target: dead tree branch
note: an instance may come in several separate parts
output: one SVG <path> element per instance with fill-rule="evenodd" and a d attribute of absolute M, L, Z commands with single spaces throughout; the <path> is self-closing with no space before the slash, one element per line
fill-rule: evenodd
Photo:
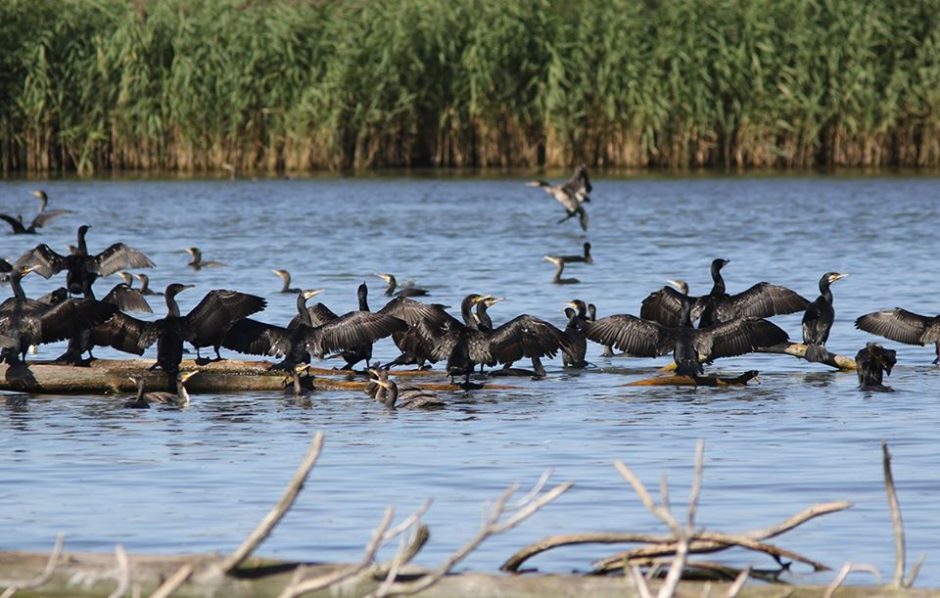
<path fill-rule="evenodd" d="M 16 591 L 23 589 L 36 589 L 47 583 L 51 578 L 60 558 L 64 544 L 64 534 L 58 533 L 53 548 L 43 572 L 37 577 L 31 580 L 20 581 L 14 580 L 0 580 L 0 585 L 7 588 L 0 596 L 0 598 L 8 598 L 13 595 Z"/>

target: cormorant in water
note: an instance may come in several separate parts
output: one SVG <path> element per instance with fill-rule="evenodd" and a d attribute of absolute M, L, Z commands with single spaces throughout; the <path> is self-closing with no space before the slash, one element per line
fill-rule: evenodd
<path fill-rule="evenodd" d="M 397 318 L 380 313 L 372 313 L 368 311 L 355 311 L 318 323 L 311 318 L 311 309 L 306 307 L 306 301 L 322 292 L 322 290 L 309 290 L 299 293 L 297 301 L 298 315 L 286 328 L 249 319 L 242 320 L 229 331 L 224 343 L 225 347 L 244 353 L 263 355 L 284 355 L 284 360 L 272 368 L 290 370 L 299 363 L 309 363 L 311 355 L 321 360 L 333 351 L 359 350 L 368 343 L 369 348 L 375 341 L 407 328 L 406 324 Z"/>
<path fill-rule="evenodd" d="M 186 265 L 198 271 L 203 268 L 224 266 L 225 264 L 222 262 L 214 260 L 203 260 L 201 250 L 196 247 L 187 247 L 184 251 L 190 255 L 192 259 Z"/>
<path fill-rule="evenodd" d="M 87 298 L 95 298 L 91 286 L 99 276 L 106 276 L 126 268 L 154 267 L 154 263 L 141 252 L 122 243 L 115 243 L 96 255 L 88 254 L 85 238 L 90 225 L 83 225 L 78 228 L 77 238 L 78 244 L 76 252 L 67 256 L 60 255 L 45 244 L 41 244 L 25 254 L 16 262 L 19 266 L 39 266 L 35 271 L 46 279 L 66 268 L 67 271 L 66 286 L 71 294 L 82 294 Z"/>
<path fill-rule="evenodd" d="M 896 351 L 883 348 L 880 344 L 870 342 L 856 354 L 855 360 L 860 389 L 865 390 L 891 391 L 891 388 L 883 384 L 883 373 L 890 374 L 897 361 L 896 356 Z"/>
<path fill-rule="evenodd" d="M 584 263 L 593 264 L 593 258 L 591 255 L 591 243 L 587 242 L 583 242 L 583 254 L 579 255 L 570 255 L 544 256 L 547 258 L 557 258 L 566 264 L 571 263 Z"/>
<path fill-rule="evenodd" d="M 53 303 L 28 299 L 21 285 L 21 278 L 33 271 L 38 270 L 38 266 L 14 266 L 10 280 L 13 296 L 0 304 L 0 335 L 11 339 L 2 343 L 4 347 L 2 353 L 3 361 L 11 365 L 22 363 L 31 345 L 38 345 L 67 339 L 94 325 L 107 319 L 115 313 L 116 306 L 86 299 L 78 300 L 63 300 Z"/>
<path fill-rule="evenodd" d="M 444 407 L 445 403 L 434 394 L 420 389 L 400 389 L 395 381 L 389 379 L 387 370 L 380 367 L 375 367 L 368 370 L 370 377 L 370 383 L 367 389 L 374 400 L 382 404 L 389 409 L 432 409 Z"/>
<path fill-rule="evenodd" d="M 387 273 L 377 273 L 376 276 L 384 280 L 387 284 L 385 292 L 385 296 L 399 296 L 404 297 L 425 296 L 429 294 L 428 290 L 423 288 L 415 287 L 413 283 L 409 281 L 399 288 L 395 276 Z"/>
<path fill-rule="evenodd" d="M 191 403 L 190 396 L 185 386 L 186 381 L 198 374 L 198 370 L 184 372 L 179 372 L 176 377 L 175 386 L 175 392 L 161 391 L 155 391 L 145 392 L 145 378 L 128 377 L 137 387 L 137 396 L 124 404 L 124 408 L 149 408 L 151 403 L 155 403 L 179 406 L 187 406 Z"/>
<path fill-rule="evenodd" d="M 544 259 L 555 265 L 556 269 L 552 282 L 555 284 L 576 284 L 580 282 L 580 280 L 576 278 L 563 278 L 562 276 L 565 266 L 564 260 L 559 256 L 549 256 L 545 255 Z"/>
<path fill-rule="evenodd" d="M 74 211 L 65 209 L 47 210 L 48 198 L 46 193 L 42 190 L 37 190 L 32 193 L 39 199 L 40 204 L 36 215 L 28 226 L 25 226 L 21 215 L 15 218 L 6 214 L 0 214 L 0 218 L 8 223 L 12 228 L 12 234 L 35 234 L 52 219 L 65 214 L 72 213 Z"/>
<path fill-rule="evenodd" d="M 739 318 L 704 329 L 691 327 L 691 304 L 685 301 L 681 306 L 679 326 L 674 327 L 624 314 L 608 316 L 585 324 L 587 339 L 606 345 L 614 345 L 620 350 L 639 357 L 656 357 L 672 352 L 678 375 L 696 376 L 703 373 L 703 364 L 720 357 L 729 357 L 751 352 L 761 347 L 773 346 L 788 340 L 786 332 L 767 320 L 751 317 Z"/>
<path fill-rule="evenodd" d="M 122 280 L 123 284 L 128 288 L 133 288 L 133 282 L 134 278 L 133 275 L 125 271 L 120 271 L 116 273 Z"/>
<path fill-rule="evenodd" d="M 529 186 L 542 188 L 556 199 L 566 209 L 566 217 L 557 222 L 561 223 L 577 215 L 583 232 L 587 230 L 588 222 L 588 216 L 582 204 L 590 201 L 591 183 L 585 166 L 581 164 L 576 168 L 572 177 L 565 183 L 561 185 L 552 185 L 546 181 L 540 180 L 528 183 Z"/>
<path fill-rule="evenodd" d="M 932 342 L 935 346 L 936 357 L 932 363 L 940 365 L 940 315 L 932 317 L 921 315 L 899 308 L 869 313 L 858 318 L 855 323 L 856 328 L 902 343 L 922 346 Z"/>
<path fill-rule="evenodd" d="M 596 313 L 597 309 L 595 304 L 589 303 L 587 307 L 588 320 L 593 322 L 597 320 Z M 604 348 L 601 354 L 602 357 L 614 357 L 613 347 L 610 345 L 604 345 Z"/>
<path fill-rule="evenodd" d="M 139 291 L 142 295 L 149 296 L 162 296 L 163 292 L 155 291 L 149 288 L 149 276 L 143 273 L 138 273 L 134 275 L 140 282 L 141 284 Z"/>
<path fill-rule="evenodd" d="M 713 261 L 711 267 L 713 286 L 709 294 L 701 297 L 690 297 L 681 291 L 666 287 L 652 293 L 643 301 L 640 314 L 641 318 L 658 322 L 668 326 L 678 326 L 682 303 L 690 303 L 692 320 L 699 319 L 699 328 L 706 328 L 716 324 L 744 317 L 754 317 L 763 318 L 775 315 L 793 313 L 807 308 L 808 301 L 790 289 L 764 282 L 757 283 L 741 293 L 730 295 L 726 292 L 721 270 L 730 261 L 718 258 Z"/>
<path fill-rule="evenodd" d="M 590 320 L 588 308 L 583 300 L 576 299 L 569 303 L 564 312 L 568 319 L 568 323 L 564 331 L 567 338 L 567 343 L 563 350 L 563 367 L 570 368 L 585 368 L 588 364 L 585 359 L 586 351 L 586 338 L 585 323 Z"/>
<path fill-rule="evenodd" d="M 829 354 L 825 347 L 834 319 L 833 296 L 830 289 L 831 284 L 849 275 L 836 272 L 828 272 L 822 276 L 819 282 L 820 296 L 807 306 L 802 322 L 803 342 L 807 345 L 805 359 L 812 362 L 824 362 L 829 359 Z"/>
<path fill-rule="evenodd" d="M 282 281 L 282 287 L 279 293 L 300 293 L 302 289 L 290 287 L 291 281 L 291 275 L 289 271 L 282 269 L 273 269 L 272 272 L 276 274 Z"/>

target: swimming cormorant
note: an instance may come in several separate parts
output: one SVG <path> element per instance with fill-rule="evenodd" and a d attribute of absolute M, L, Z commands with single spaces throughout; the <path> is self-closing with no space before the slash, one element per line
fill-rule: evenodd
<path fill-rule="evenodd" d="M 613 315 L 585 324 L 587 338 L 601 344 L 614 346 L 636 357 L 655 357 L 672 353 L 677 366 L 676 373 L 680 375 L 695 376 L 703 373 L 702 364 L 717 358 L 735 356 L 754 351 L 761 347 L 772 346 L 789 340 L 786 332 L 767 320 L 751 317 L 739 318 L 704 329 L 691 327 L 691 303 L 685 302 L 681 306 L 679 326 L 670 326 L 624 314 Z"/>
<path fill-rule="evenodd" d="M 856 354 L 855 360 L 860 390 L 874 390 L 889 391 L 894 390 L 883 384 L 883 374 L 890 374 L 897 362 L 896 351 L 883 348 L 880 344 L 870 342 Z"/>
<path fill-rule="evenodd" d="M 155 291 L 149 288 L 149 276 L 143 273 L 138 273 L 134 275 L 140 282 L 141 284 L 139 291 L 142 295 L 149 296 L 162 296 L 163 292 Z"/>
<path fill-rule="evenodd" d="M 720 258 L 713 260 L 711 267 L 713 286 L 709 294 L 699 297 L 691 297 L 681 290 L 665 287 L 650 294 L 642 303 L 640 317 L 647 320 L 655 321 L 668 326 L 678 326 L 682 303 L 690 303 L 692 321 L 699 319 L 699 327 L 704 328 L 720 323 L 749 316 L 763 318 L 775 315 L 793 313 L 807 308 L 808 301 L 793 291 L 784 287 L 761 282 L 740 293 L 733 295 L 727 294 L 721 270 L 729 261 Z M 683 281 L 669 281 L 680 284 Z"/>
<path fill-rule="evenodd" d="M 153 391 L 145 392 L 145 378 L 128 377 L 137 387 L 137 396 L 124 404 L 124 408 L 149 408 L 151 403 L 165 404 L 179 406 L 187 406 L 191 404 L 190 396 L 185 386 L 186 381 L 198 374 L 198 370 L 184 372 L 179 372 L 176 377 L 175 386 L 175 392 L 161 391 Z"/>
<path fill-rule="evenodd" d="M 592 190 L 592 186 L 585 166 L 582 164 L 577 166 L 573 175 L 567 182 L 561 185 L 552 185 L 546 181 L 540 180 L 526 183 L 530 186 L 543 188 L 546 192 L 554 197 L 566 209 L 566 217 L 557 222 L 561 223 L 577 215 L 582 229 L 586 232 L 588 225 L 588 216 L 582 204 L 590 201 L 589 195 Z"/>
<path fill-rule="evenodd" d="M 400 389 L 396 382 L 389 379 L 387 370 L 379 367 L 368 369 L 370 377 L 370 393 L 373 399 L 390 409 L 432 409 L 444 407 L 445 403 L 433 393 L 420 389 Z"/>
<path fill-rule="evenodd" d="M 899 308 L 869 313 L 858 318 L 855 323 L 856 328 L 902 343 L 922 346 L 932 342 L 935 346 L 936 357 L 932 363 L 940 365 L 940 316 L 924 316 Z"/>
<path fill-rule="evenodd" d="M 802 322 L 803 342 L 807 345 L 805 359 L 812 362 L 823 362 L 829 359 L 829 354 L 825 347 L 834 319 L 833 296 L 830 289 L 831 284 L 849 275 L 836 272 L 828 272 L 821 277 L 819 284 L 820 296 L 807 306 Z"/>
<path fill-rule="evenodd" d="M 203 268 L 224 266 L 225 264 L 222 262 L 214 260 L 203 260 L 201 250 L 196 247 L 189 247 L 183 250 L 190 255 L 192 259 L 186 265 L 198 271 Z"/>
<path fill-rule="evenodd" d="M 543 258 L 556 266 L 556 271 L 553 277 L 552 282 L 555 284 L 576 284 L 580 282 L 580 280 L 576 278 L 563 278 L 562 276 L 565 266 L 564 260 L 559 256 L 549 256 L 547 255 Z"/>
<path fill-rule="evenodd" d="M 25 226 L 21 215 L 15 218 L 6 214 L 0 214 L 0 218 L 8 223 L 12 228 L 12 234 L 35 234 L 52 219 L 65 214 L 72 213 L 74 211 L 66 209 L 46 210 L 48 202 L 47 194 L 42 190 L 37 190 L 32 193 L 39 199 L 39 207 L 36 215 L 28 226 Z"/>
<path fill-rule="evenodd" d="M 273 269 L 272 272 L 276 274 L 282 281 L 282 287 L 279 293 L 300 293 L 302 289 L 290 287 L 291 281 L 291 275 L 289 271 L 282 269 Z"/>
<path fill-rule="evenodd" d="M 585 242 L 583 245 L 583 253 L 580 255 L 570 255 L 544 256 L 547 258 L 557 258 L 566 264 L 571 263 L 584 263 L 593 264 L 593 258 L 591 254 L 591 243 Z"/>
<path fill-rule="evenodd" d="M 417 287 L 410 281 L 406 283 L 399 288 L 395 276 L 387 273 L 376 273 L 376 276 L 384 280 L 387 284 L 385 292 L 385 296 L 399 296 L 406 297 L 425 296 L 429 294 L 428 290 L 423 288 Z"/>
<path fill-rule="evenodd" d="M 91 226 L 83 225 L 78 228 L 77 238 L 78 242 L 76 253 L 65 256 L 60 255 L 45 244 L 41 244 L 18 259 L 17 266 L 39 266 L 36 270 L 37 274 L 48 278 L 64 269 L 67 269 L 66 286 L 71 294 L 82 294 L 87 298 L 93 298 L 92 284 L 100 276 L 107 276 L 125 268 L 154 267 L 154 263 L 145 255 L 139 251 L 122 243 L 115 243 L 96 255 L 88 253 L 85 237 Z"/>
<path fill-rule="evenodd" d="M 564 331 L 567 338 L 567 342 L 562 355 L 563 367 L 570 368 L 585 368 L 588 364 L 585 359 L 586 354 L 587 340 L 585 328 L 585 323 L 590 320 L 586 303 L 578 298 L 569 303 L 564 312 L 568 319 L 568 323 Z"/>

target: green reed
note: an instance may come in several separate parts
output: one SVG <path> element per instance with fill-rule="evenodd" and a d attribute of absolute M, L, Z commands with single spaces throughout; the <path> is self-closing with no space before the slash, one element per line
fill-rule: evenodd
<path fill-rule="evenodd" d="M 489 166 L 557 167 L 579 162 L 608 167 L 735 167 L 940 166 L 940 0 L 901 2 L 842 0 L 391 0 L 314 1 L 288 0 L 7 0 L 0 4 L 0 159 L 4 172 L 74 170 L 82 174 L 114 169 L 279 171 L 414 166 L 466 167 Z"/>

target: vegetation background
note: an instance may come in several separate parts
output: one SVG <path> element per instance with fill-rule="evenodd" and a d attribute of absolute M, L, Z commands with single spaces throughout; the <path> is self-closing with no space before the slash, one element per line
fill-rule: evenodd
<path fill-rule="evenodd" d="M 386 167 L 561 167 L 577 161 L 596 167 L 940 167 L 940 0 L 365 0 L 361 1 L 241 0 L 3 0 L 0 4 L 0 160 L 4 173 L 77 170 L 81 175 L 112 170 L 200 171 L 227 168 L 257 172 Z"/>

